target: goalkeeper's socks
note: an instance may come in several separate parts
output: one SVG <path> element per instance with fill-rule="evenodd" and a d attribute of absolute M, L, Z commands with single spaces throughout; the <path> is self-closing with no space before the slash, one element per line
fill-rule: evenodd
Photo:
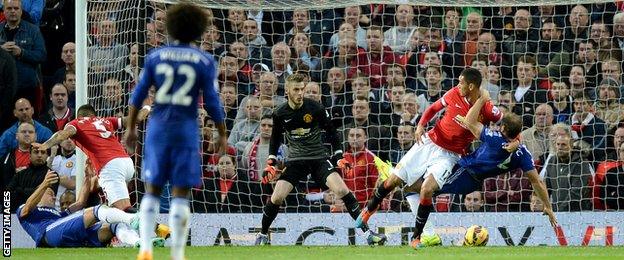
<path fill-rule="evenodd" d="M 140 225 L 139 230 L 141 242 L 140 247 L 140 252 L 152 252 L 152 239 L 154 236 L 154 231 L 156 223 L 156 215 L 159 210 L 159 198 L 151 194 L 145 194 L 141 201 L 139 213 L 140 219 Z"/>
<path fill-rule="evenodd" d="M 273 204 L 271 200 L 269 200 L 267 204 L 265 206 L 263 211 L 262 224 L 261 234 L 268 235 L 269 228 L 276 217 L 278 213 L 280 206 L 278 205 Z"/>
<path fill-rule="evenodd" d="M 184 259 L 184 250 L 185 248 L 189 230 L 188 225 L 190 214 L 189 200 L 185 198 L 174 197 L 171 201 L 171 206 L 169 214 L 169 224 L 171 228 L 171 259 L 176 260 L 180 259 Z"/>
<path fill-rule="evenodd" d="M 348 193 L 340 199 L 343 201 L 346 208 L 351 217 L 355 220 L 358 218 L 361 212 L 360 207 L 359 209 L 359 204 L 352 192 Z M 361 228 L 363 232 L 367 232 L 369 229 L 367 225 L 365 225 Z"/>
<path fill-rule="evenodd" d="M 139 235 L 127 224 L 125 223 L 114 223 L 116 224 L 111 224 L 111 230 L 116 237 L 124 244 L 134 246 L 140 241 Z"/>
<path fill-rule="evenodd" d="M 104 205 L 99 205 L 93 208 L 93 212 L 96 218 L 101 221 L 108 223 L 123 223 L 130 224 L 135 216 L 134 214 L 130 214 L 116 208 L 111 208 Z"/>
<path fill-rule="evenodd" d="M 420 204 L 418 208 L 415 224 L 415 229 L 413 238 L 420 238 L 431 211 L 433 210 L 432 198 L 424 198 L 420 200 Z"/>
<path fill-rule="evenodd" d="M 387 188 L 385 184 L 387 182 L 385 181 L 379 184 L 376 188 L 373 194 L 373 196 L 369 201 L 367 205 L 367 211 L 372 212 L 378 209 L 380 204 L 384 201 L 382 200 L 394 189 Z"/>

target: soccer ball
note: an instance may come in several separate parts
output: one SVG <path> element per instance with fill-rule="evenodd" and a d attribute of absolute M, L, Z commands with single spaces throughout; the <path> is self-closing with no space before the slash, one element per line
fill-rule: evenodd
<path fill-rule="evenodd" d="M 487 229 L 485 227 L 477 225 L 471 225 L 467 230 L 464 237 L 464 243 L 462 243 L 466 246 L 484 246 L 487 244 L 489 237 L 489 233 Z"/>

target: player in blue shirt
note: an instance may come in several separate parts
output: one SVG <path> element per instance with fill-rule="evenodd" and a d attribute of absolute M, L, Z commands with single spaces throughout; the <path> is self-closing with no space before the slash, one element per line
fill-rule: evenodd
<path fill-rule="evenodd" d="M 135 215 L 113 208 L 102 205 L 83 209 L 91 190 L 91 181 L 92 175 L 86 175 L 83 188 L 75 203 L 69 206 L 67 210 L 62 212 L 55 208 L 55 199 L 54 191 L 49 187 L 58 182 L 58 174 L 50 171 L 46 175 L 43 181 L 23 205 L 17 209 L 16 214 L 21 225 L 34 241 L 37 247 L 104 247 L 110 243 L 114 235 L 123 243 L 129 245 L 138 245 L 139 239 L 138 234 L 130 226 L 138 227 L 138 219 Z M 164 246 L 164 238 L 154 238 L 153 243 L 158 246 Z"/>
<path fill-rule="evenodd" d="M 150 87 L 155 86 L 155 101 L 148 121 L 142 170 L 146 185 L 146 193 L 141 202 L 139 213 L 141 219 L 140 223 L 141 247 L 137 259 L 152 259 L 152 246 L 148 238 L 155 225 L 155 218 L 159 208 L 159 197 L 163 186 L 168 182 L 173 186 L 171 205 L 169 215 L 169 224 L 171 228 L 171 258 L 175 260 L 184 258 L 184 248 L 186 243 L 190 213 L 188 197 L 192 187 L 200 183 L 201 179 L 199 127 L 197 122 L 199 92 L 203 91 L 203 101 L 209 114 L 215 122 L 220 136 L 219 143 L 222 150 L 227 147 L 224 114 L 217 92 L 217 64 L 211 55 L 202 51 L 192 44 L 201 37 L 211 19 L 204 10 L 192 4 L 184 3 L 172 6 L 167 12 L 166 28 L 174 43 L 151 51 L 146 57 L 143 73 L 130 101 L 128 120 L 129 127 L 124 138 L 128 149 L 132 150 L 135 146 L 137 137 L 136 124 L 138 110 L 147 96 Z"/>

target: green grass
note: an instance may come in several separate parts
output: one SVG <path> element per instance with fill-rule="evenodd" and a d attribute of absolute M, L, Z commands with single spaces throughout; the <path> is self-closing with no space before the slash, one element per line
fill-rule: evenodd
<path fill-rule="evenodd" d="M 215 247 L 187 247 L 186 252 L 187 259 L 226 259 L 230 260 L 245 259 L 315 259 L 323 260 L 330 259 L 357 259 L 361 260 L 370 259 L 403 259 L 416 257 L 422 259 L 490 259 L 562 259 L 573 258 L 578 259 L 582 258 L 591 259 L 624 259 L 624 247 L 485 247 L 479 248 L 457 247 L 447 247 L 425 248 L 418 250 L 414 250 L 408 247 L 375 247 L 359 246 L 355 247 L 339 246 L 330 247 L 312 246 L 274 246 L 260 247 L 219 246 Z M 135 259 L 137 250 L 132 248 L 80 248 L 78 249 L 14 249 L 11 256 L 17 259 L 60 259 L 64 260 L 75 259 L 100 260 Z M 155 259 L 168 259 L 168 248 L 158 248 L 155 252 Z"/>

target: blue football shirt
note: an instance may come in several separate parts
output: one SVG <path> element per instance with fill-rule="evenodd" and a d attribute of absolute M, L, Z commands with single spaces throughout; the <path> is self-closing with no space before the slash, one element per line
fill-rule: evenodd
<path fill-rule="evenodd" d="M 68 215 L 68 212 L 61 212 L 54 208 L 46 207 L 41 207 L 37 206 L 30 211 L 29 214 L 22 218 L 19 218 L 19 221 L 24 230 L 28 233 L 38 246 L 40 243 L 41 239 L 45 233 L 46 229 L 49 225 L 53 223 L 57 220 Z M 20 216 L 24 205 L 21 205 L 16 212 L 17 216 Z"/>

